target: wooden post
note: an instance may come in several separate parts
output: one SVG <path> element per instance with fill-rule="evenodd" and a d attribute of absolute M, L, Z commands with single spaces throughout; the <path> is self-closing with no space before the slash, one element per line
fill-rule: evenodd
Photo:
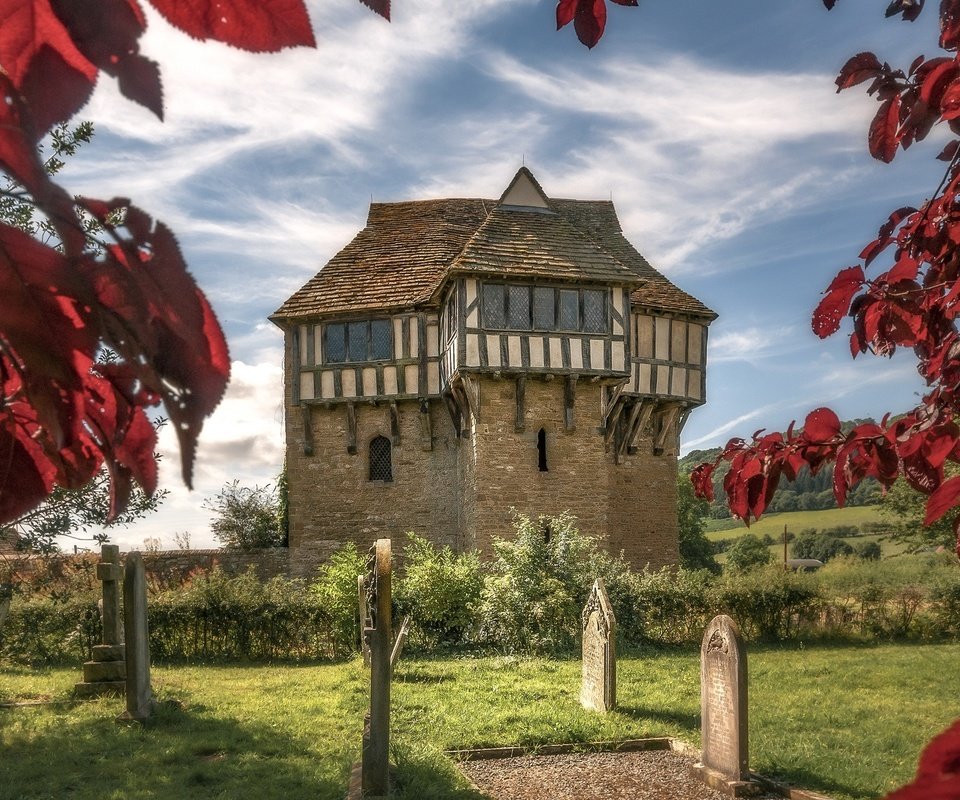
<path fill-rule="evenodd" d="M 378 539 L 370 553 L 365 588 L 370 611 L 372 625 L 365 627 L 364 633 L 371 650 L 370 710 L 365 725 L 362 750 L 361 775 L 361 786 L 363 795 L 384 796 L 389 793 L 389 753 L 391 650 L 391 539 Z"/>

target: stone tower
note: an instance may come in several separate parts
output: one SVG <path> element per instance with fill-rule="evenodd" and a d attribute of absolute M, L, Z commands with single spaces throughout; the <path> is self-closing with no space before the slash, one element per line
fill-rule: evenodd
<path fill-rule="evenodd" d="M 581 529 L 638 566 L 677 562 L 676 455 L 679 433 L 691 409 L 704 402 L 707 328 L 716 315 L 654 270 L 623 236 L 612 202 L 549 199 L 527 168 L 521 168 L 499 200 L 453 199 L 371 204 L 366 227 L 270 318 L 285 332 L 285 395 L 291 562 L 294 574 L 307 574 L 346 540 L 365 548 L 375 539 L 415 532 L 441 545 L 490 553 L 493 538 L 511 535 L 512 509 L 535 516 L 569 511 L 579 519 Z"/>

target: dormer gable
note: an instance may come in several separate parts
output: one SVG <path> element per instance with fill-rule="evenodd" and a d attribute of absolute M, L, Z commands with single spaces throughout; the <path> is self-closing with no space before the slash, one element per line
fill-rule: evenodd
<path fill-rule="evenodd" d="M 497 203 L 499 207 L 515 208 L 526 210 L 538 210 L 545 212 L 553 213 L 550 202 L 542 188 L 531 172 L 525 166 L 520 168 Z"/>

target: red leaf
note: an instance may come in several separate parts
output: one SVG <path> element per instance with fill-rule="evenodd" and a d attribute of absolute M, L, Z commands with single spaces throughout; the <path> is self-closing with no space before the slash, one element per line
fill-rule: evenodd
<path fill-rule="evenodd" d="M 703 463 L 696 466 L 692 471 L 690 475 L 690 479 L 693 485 L 696 496 L 712 502 L 714 497 L 712 478 L 712 474 L 715 468 L 715 464 Z"/>
<path fill-rule="evenodd" d="M 65 27 L 54 13 L 48 0 L 25 0 L 20 2 L 2 4 L 0 8 L 0 66 L 30 104 L 39 133 L 46 131 L 54 122 L 65 120 L 81 107 L 89 95 L 97 75 L 97 69 L 76 47 Z"/>
<path fill-rule="evenodd" d="M 951 161 L 955 158 L 957 151 L 960 146 L 960 140 L 954 139 L 947 144 L 936 158 L 942 161 Z"/>
<path fill-rule="evenodd" d="M 939 44 L 944 50 L 956 50 L 960 40 L 960 0 L 941 0 L 940 13 L 940 22 L 941 32 Z"/>
<path fill-rule="evenodd" d="M 359 0 L 365 5 L 389 21 L 390 19 L 390 0 Z"/>
<path fill-rule="evenodd" d="M 898 143 L 899 116 L 901 101 L 899 95 L 895 95 L 883 103 L 875 116 L 870 128 L 868 138 L 869 150 L 873 157 L 886 163 L 891 162 L 895 156 Z"/>
<path fill-rule="evenodd" d="M 850 58 L 842 68 L 835 82 L 838 88 L 838 92 L 879 76 L 882 71 L 882 65 L 874 54 L 870 52 L 862 52 Z"/>
<path fill-rule="evenodd" d="M 604 32 L 606 20 L 606 9 L 605 0 L 579 0 L 576 14 L 574 20 L 574 26 L 578 39 L 589 48 L 593 48 L 598 43 Z"/>
<path fill-rule="evenodd" d="M 928 526 L 940 519 L 946 512 L 955 506 L 960 498 L 960 476 L 946 479 L 928 498 L 923 525 Z"/>
<path fill-rule="evenodd" d="M 302 0 L 150 0 L 151 4 L 172 24 L 193 37 L 201 40 L 212 39 L 252 52 L 276 52 L 286 47 L 301 46 L 315 47 L 315 41 L 307 12 Z"/>
<path fill-rule="evenodd" d="M 849 311 L 852 298 L 864 283 L 865 277 L 861 266 L 855 266 L 844 269 L 834 278 L 814 312 L 812 319 L 812 329 L 821 338 L 825 338 L 838 330 L 841 320 Z"/>
<path fill-rule="evenodd" d="M 122 93 L 130 99 L 140 103 L 162 118 L 162 91 L 157 63 L 139 55 L 138 41 L 145 29 L 145 20 L 140 9 L 133 0 L 51 0 L 54 11 L 69 31 L 73 41 L 87 59 L 109 75 L 116 77 Z"/>
<path fill-rule="evenodd" d="M 841 433 L 840 420 L 834 412 L 827 408 L 819 408 L 809 413 L 804 423 L 802 435 L 807 442 L 818 443 L 829 442 Z"/>
<path fill-rule="evenodd" d="M 556 10 L 557 30 L 559 30 L 573 20 L 576 13 L 579 0 L 559 0 Z"/>
<path fill-rule="evenodd" d="M 946 89 L 941 97 L 940 106 L 941 118 L 944 120 L 953 120 L 960 116 L 960 80 L 954 80 Z"/>

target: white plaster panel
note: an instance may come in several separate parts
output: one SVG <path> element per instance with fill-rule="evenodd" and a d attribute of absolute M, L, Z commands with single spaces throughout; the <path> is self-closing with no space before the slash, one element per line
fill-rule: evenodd
<path fill-rule="evenodd" d="M 604 362 L 604 341 L 600 339 L 592 339 L 590 342 L 590 357 L 592 369 L 606 369 Z"/>
<path fill-rule="evenodd" d="M 551 369 L 563 368 L 561 339 L 557 337 L 553 337 L 549 339 Z"/>
<path fill-rule="evenodd" d="M 625 368 L 625 347 L 623 341 L 614 341 L 612 344 L 611 353 L 612 361 L 611 368 L 612 370 L 621 371 Z"/>
<path fill-rule="evenodd" d="M 653 357 L 653 331 L 654 321 L 652 317 L 644 315 L 636 315 L 637 338 L 636 347 L 636 355 L 639 357 L 649 358 Z"/>
<path fill-rule="evenodd" d="M 428 357 L 437 357 L 439 353 L 439 325 L 435 322 L 428 322 L 427 329 L 427 353 Z"/>
<path fill-rule="evenodd" d="M 671 355 L 671 360 L 682 363 L 686 361 L 687 333 L 687 327 L 686 323 L 680 320 L 673 320 L 671 323 L 672 334 Z"/>
<path fill-rule="evenodd" d="M 466 295 L 466 303 L 468 307 L 472 303 L 476 300 L 478 291 L 477 281 L 473 279 L 469 279 L 465 281 Z M 468 314 L 466 322 L 468 327 L 479 328 L 479 305 Z"/>
<path fill-rule="evenodd" d="M 307 337 L 309 333 L 307 326 L 301 325 L 298 331 L 299 348 L 298 361 L 298 365 L 306 365 L 307 359 Z"/>
<path fill-rule="evenodd" d="M 669 360 L 670 319 L 662 317 L 654 317 L 655 331 L 655 350 L 654 357 L 659 360 Z"/>
<path fill-rule="evenodd" d="M 323 363 L 322 358 L 322 325 L 312 326 L 312 334 L 314 338 L 314 364 L 319 365 Z"/>
<path fill-rule="evenodd" d="M 530 351 L 530 367 L 541 368 L 545 365 L 544 353 L 545 340 L 541 337 L 530 337 L 529 341 Z"/>
<path fill-rule="evenodd" d="M 403 356 L 403 345 L 402 322 L 403 318 L 398 316 L 393 318 L 393 336 L 394 358 L 400 360 Z"/>
<path fill-rule="evenodd" d="M 639 369 L 638 386 L 638 392 L 644 394 L 652 394 L 652 368 L 650 364 L 642 363 L 638 365 Z"/>
<path fill-rule="evenodd" d="M 440 389 L 439 362 L 430 362 L 427 366 L 428 388 L 428 393 L 432 395 L 439 394 Z"/>
<path fill-rule="evenodd" d="M 386 394 L 391 395 L 398 394 L 399 390 L 398 385 L 397 372 L 397 368 L 393 366 L 386 366 L 384 369 L 384 390 Z"/>
<path fill-rule="evenodd" d="M 656 366 L 656 393 L 661 395 L 668 394 L 670 389 L 669 382 L 669 366 L 665 365 Z"/>
<path fill-rule="evenodd" d="M 314 389 L 314 374 L 311 372 L 303 372 L 300 376 L 300 396 L 301 400 L 309 400 L 315 398 Z"/>
<path fill-rule="evenodd" d="M 465 364 L 469 366 L 479 366 L 480 362 L 479 343 L 479 335 L 475 334 L 467 334 L 466 341 L 466 353 Z"/>
<path fill-rule="evenodd" d="M 508 350 L 509 366 L 520 366 L 522 361 L 521 354 L 521 344 L 519 336 L 508 336 Z"/>
<path fill-rule="evenodd" d="M 344 397 L 357 397 L 357 389 L 355 375 L 355 371 L 352 369 L 346 369 L 341 371 L 341 381 L 342 393 Z"/>
<path fill-rule="evenodd" d="M 671 379 L 671 394 L 678 396 L 686 396 L 686 388 L 687 369 L 679 367 L 674 367 Z"/>
<path fill-rule="evenodd" d="M 365 396 L 373 396 L 377 395 L 376 368 L 364 368 L 362 372 L 363 394 Z"/>
<path fill-rule="evenodd" d="M 570 367 L 574 369 L 580 369 L 583 367 L 582 346 L 580 339 L 570 339 Z"/>
<path fill-rule="evenodd" d="M 419 377 L 419 370 L 417 365 L 407 365 L 404 367 L 405 387 L 406 393 L 415 395 L 419 393 L 418 383 Z"/>
<path fill-rule="evenodd" d="M 499 337 L 495 335 L 486 335 L 488 361 L 488 365 L 492 367 L 500 367 L 501 365 L 500 348 Z"/>
<path fill-rule="evenodd" d="M 694 369 L 688 370 L 688 396 L 696 400 L 702 400 L 702 374 L 700 370 Z"/>
<path fill-rule="evenodd" d="M 417 317 L 410 317 L 409 334 L 409 348 L 410 356 L 414 358 L 419 357 L 419 335 L 418 333 L 420 322 Z"/>
<path fill-rule="evenodd" d="M 335 385 L 334 372 L 331 370 L 326 370 L 321 373 L 320 377 L 321 393 L 321 397 L 325 399 L 332 398 L 335 396 Z"/>
<path fill-rule="evenodd" d="M 703 326 L 693 323 L 688 323 L 688 336 L 689 344 L 688 351 L 689 363 L 697 365 L 702 365 L 703 361 L 702 346 L 702 336 Z"/>

